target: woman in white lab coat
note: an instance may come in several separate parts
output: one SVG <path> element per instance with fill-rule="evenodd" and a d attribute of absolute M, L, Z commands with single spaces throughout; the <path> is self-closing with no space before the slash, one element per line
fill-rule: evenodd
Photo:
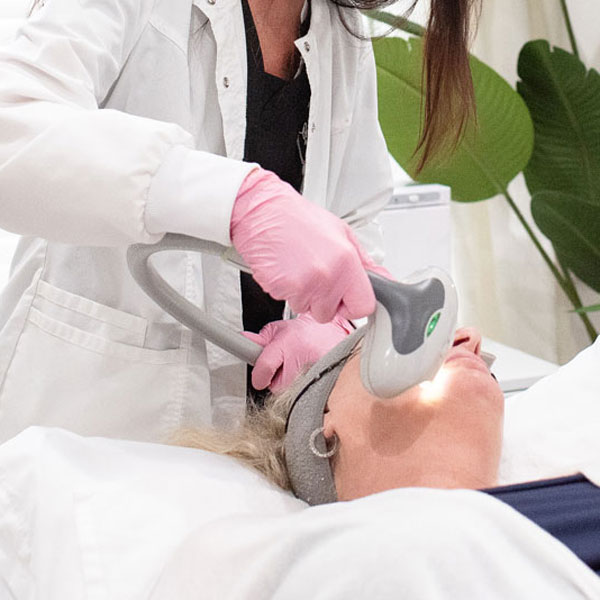
<path fill-rule="evenodd" d="M 351 33 L 360 29 L 357 12 L 326 1 L 269 3 L 237 0 L 42 0 L 11 42 L 0 50 L 0 227 L 23 235 L 14 258 L 11 278 L 0 299 L 0 441 L 31 424 L 57 425 L 85 434 L 160 441 L 175 428 L 200 424 L 231 425 L 243 417 L 246 401 L 246 366 L 174 321 L 140 291 L 126 269 L 125 254 L 128 244 L 157 242 L 168 231 L 235 245 L 252 268 L 264 289 L 306 315 L 301 320 L 269 326 L 260 339 L 271 355 L 262 371 L 263 386 L 271 382 L 283 363 L 291 373 L 329 348 L 349 329 L 345 318 L 367 313 L 373 295 L 358 271 L 369 261 L 353 242 L 341 243 L 347 232 L 334 214 L 344 219 L 373 258 L 380 258 L 376 215 L 391 194 L 387 152 L 377 121 L 374 61 L 370 44 Z M 287 81 L 306 77 L 310 101 L 306 98 L 306 118 L 297 140 L 302 169 L 294 184 L 302 196 L 258 168 L 248 149 L 251 76 L 262 77 L 267 72 Z M 234 329 L 243 329 L 239 272 L 214 257 L 171 253 L 157 257 L 158 267 L 179 292 Z M 462 101 L 469 98 L 448 74 L 463 69 L 457 80 L 465 82 L 465 36 L 470 0 L 435 0 L 430 45 L 435 73 L 427 75 L 433 91 L 449 90 Z M 335 261 L 328 248 L 341 246 L 354 285 L 332 297 L 329 293 L 342 279 L 333 267 L 314 284 L 314 260 Z M 436 95 L 431 92 L 424 135 L 426 154 L 444 129 L 435 119 Z M 254 30 L 262 62 L 250 63 L 246 32 Z M 268 212 L 265 231 L 255 233 L 266 220 L 252 218 L 263 203 L 281 208 Z M 439 61 L 444 44 L 453 45 L 452 62 Z M 357 289 L 363 303 L 350 308 L 350 297 Z M 264 259 L 261 238 L 271 255 Z M 455 4 L 461 11 L 443 12 Z M 441 36 L 446 24 L 451 36 Z M 253 142 L 260 151 L 260 134 Z"/>

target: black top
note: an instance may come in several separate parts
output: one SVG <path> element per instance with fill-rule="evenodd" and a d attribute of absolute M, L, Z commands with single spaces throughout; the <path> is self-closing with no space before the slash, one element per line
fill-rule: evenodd
<path fill-rule="evenodd" d="M 303 62 L 295 78 L 288 81 L 265 72 L 259 39 L 247 0 L 242 0 L 246 34 L 248 73 L 247 90 L 246 133 L 244 161 L 258 163 L 265 169 L 272 171 L 299 191 L 302 185 L 310 96 L 310 87 Z M 244 330 L 257 332 L 269 322 L 281 319 L 283 315 L 284 302 L 274 300 L 260 288 L 250 275 L 241 273 L 241 286 Z M 301 25 L 300 37 L 307 32 L 310 20 L 310 13 Z"/>
<path fill-rule="evenodd" d="M 250 162 L 257 162 L 265 169 L 273 171 L 282 179 L 300 191 L 303 179 L 303 166 L 305 151 L 310 98 L 310 88 L 304 63 L 300 64 L 299 70 L 293 79 L 286 80 L 265 72 L 262 53 L 256 29 L 247 0 L 242 0 L 243 11 L 246 31 L 248 74 L 247 89 L 246 132 L 244 160 Z M 301 25 L 300 36 L 304 36 L 309 26 L 310 14 Z"/>

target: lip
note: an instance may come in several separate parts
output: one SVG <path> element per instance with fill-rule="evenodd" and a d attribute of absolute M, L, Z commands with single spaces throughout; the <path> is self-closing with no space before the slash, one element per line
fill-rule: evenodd
<path fill-rule="evenodd" d="M 455 348 L 450 351 L 449 355 L 444 362 L 444 365 L 453 362 L 459 361 L 470 365 L 474 368 L 482 371 L 490 375 L 490 371 L 487 365 L 483 359 L 477 355 L 471 352 L 459 348 Z"/>

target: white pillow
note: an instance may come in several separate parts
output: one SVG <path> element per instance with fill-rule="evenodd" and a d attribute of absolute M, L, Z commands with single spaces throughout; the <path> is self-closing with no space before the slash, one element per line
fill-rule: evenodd
<path fill-rule="evenodd" d="M 115 600 L 146 598 L 166 559 L 192 529 L 243 515 L 287 515 L 306 507 L 304 503 L 274 487 L 258 474 L 229 458 L 198 450 L 154 444 L 99 438 L 85 438 L 63 430 L 33 427 L 0 446 L 0 591 L 3 582 L 17 599 L 34 597 L 36 587 L 46 600 L 90 597 L 90 589 L 95 591 L 94 597 Z"/>
<path fill-rule="evenodd" d="M 507 399 L 505 420 L 504 443 L 500 469 L 500 484 L 506 484 L 543 478 L 549 478 L 583 471 L 591 479 L 600 482 L 598 468 L 594 465 L 600 460 L 600 337 L 594 344 L 584 350 L 553 374 L 544 378 L 525 391 Z"/>

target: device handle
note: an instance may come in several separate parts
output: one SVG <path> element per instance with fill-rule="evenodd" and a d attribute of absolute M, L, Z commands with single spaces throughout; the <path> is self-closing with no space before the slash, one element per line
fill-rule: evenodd
<path fill-rule="evenodd" d="M 197 306 L 182 296 L 164 280 L 149 260 L 153 254 L 166 251 L 189 251 L 205 253 L 220 256 L 241 270 L 249 272 L 248 268 L 234 249 L 217 243 L 179 234 L 167 234 L 157 244 L 134 244 L 127 249 L 127 261 L 130 272 L 140 287 L 164 310 L 190 329 L 199 330 L 205 338 L 248 364 L 254 365 L 263 349 L 260 345 L 250 340 L 207 314 Z"/>

